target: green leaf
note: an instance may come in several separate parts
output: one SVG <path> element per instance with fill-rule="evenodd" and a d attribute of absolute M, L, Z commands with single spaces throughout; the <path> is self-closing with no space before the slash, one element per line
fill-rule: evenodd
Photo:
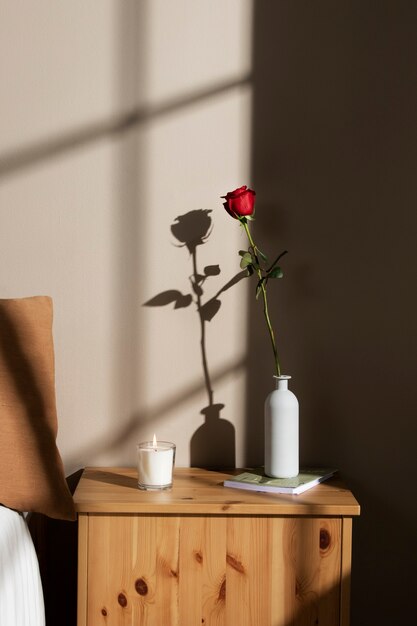
<path fill-rule="evenodd" d="M 255 270 L 257 270 L 261 269 L 256 255 L 252 252 L 251 255 L 251 263 L 253 266 Z"/>
<path fill-rule="evenodd" d="M 253 259 L 252 255 L 248 252 L 246 252 L 242 257 L 240 264 L 241 269 L 244 269 L 253 264 Z"/>
<path fill-rule="evenodd" d="M 245 250 L 239 250 L 239 254 L 242 258 L 246 253 L 247 255 L 247 251 Z"/>
<path fill-rule="evenodd" d="M 268 278 L 281 278 L 283 277 L 283 273 L 282 269 L 278 266 L 275 266 L 268 274 Z"/>

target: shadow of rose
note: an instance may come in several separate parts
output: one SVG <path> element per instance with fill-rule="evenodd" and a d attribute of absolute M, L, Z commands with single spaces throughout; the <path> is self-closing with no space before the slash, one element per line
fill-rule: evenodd
<path fill-rule="evenodd" d="M 208 403 L 200 412 L 206 420 L 195 432 L 190 441 L 190 465 L 208 468 L 235 467 L 235 427 L 228 421 L 220 417 L 220 412 L 226 405 L 214 401 L 214 394 L 207 354 L 206 324 L 211 323 L 222 307 L 220 296 L 248 275 L 245 271 L 239 272 L 228 281 L 208 300 L 204 300 L 206 281 L 212 281 L 222 273 L 219 264 L 212 264 L 200 267 L 198 260 L 198 248 L 208 242 L 212 229 L 211 210 L 198 209 L 177 216 L 171 226 L 171 232 L 179 243 L 175 245 L 181 248 L 185 247 L 190 254 L 192 271 L 189 277 L 190 289 L 189 293 L 183 293 L 174 287 L 155 295 L 145 302 L 143 306 L 154 307 L 173 305 L 173 310 L 186 308 L 195 304 L 200 331 L 200 350 L 203 374 Z"/>

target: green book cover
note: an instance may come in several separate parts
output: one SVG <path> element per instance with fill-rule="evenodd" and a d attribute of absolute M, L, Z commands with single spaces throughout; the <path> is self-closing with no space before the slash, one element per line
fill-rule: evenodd
<path fill-rule="evenodd" d="M 224 486 L 273 493 L 284 493 L 297 495 L 309 489 L 334 475 L 337 470 L 332 468 L 302 468 L 296 477 L 288 478 L 272 478 L 265 475 L 264 468 L 257 468 L 243 473 L 224 481 Z"/>

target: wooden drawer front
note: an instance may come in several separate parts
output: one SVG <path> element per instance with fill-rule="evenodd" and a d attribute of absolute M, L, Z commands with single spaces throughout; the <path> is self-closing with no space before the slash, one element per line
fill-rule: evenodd
<path fill-rule="evenodd" d="M 88 518 L 87 591 L 87 626 L 315 626 L 336 626 L 340 620 L 341 550 L 341 518 L 226 517 L 218 516 L 152 516 L 132 514 L 118 515 L 90 514 Z"/>

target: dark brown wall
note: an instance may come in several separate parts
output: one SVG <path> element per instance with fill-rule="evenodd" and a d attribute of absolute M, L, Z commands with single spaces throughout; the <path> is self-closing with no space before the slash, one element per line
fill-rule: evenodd
<path fill-rule="evenodd" d="M 339 2 L 329 1 L 255 1 L 254 46 L 253 179 L 258 196 L 256 234 L 270 253 L 288 248 L 289 254 L 283 260 L 285 279 L 270 287 L 271 303 L 285 373 L 293 374 L 292 387 L 301 402 L 301 462 L 337 465 L 362 505 L 362 517 L 354 523 L 354 571 L 352 597 L 352 626 L 415 623 L 414 597 L 417 513 L 415 504 L 417 417 L 416 369 L 417 189 L 417 3 L 412 1 Z M 272 362 L 259 304 L 251 298 L 250 346 L 253 357 L 248 398 L 248 461 L 259 462 L 262 458 L 261 432 L 253 417 L 258 411 L 259 400 L 271 387 Z"/>

